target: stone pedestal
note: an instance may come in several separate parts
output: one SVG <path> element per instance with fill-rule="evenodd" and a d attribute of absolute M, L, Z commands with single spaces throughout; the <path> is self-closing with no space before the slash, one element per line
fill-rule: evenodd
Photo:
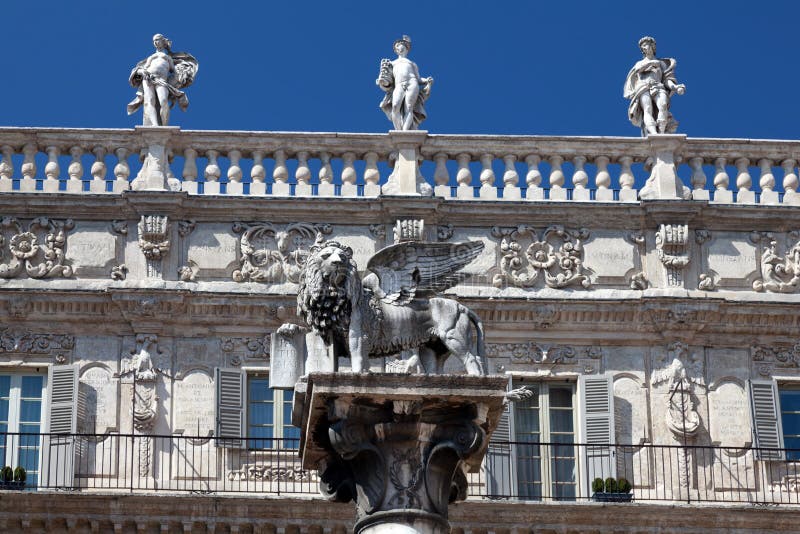
<path fill-rule="evenodd" d="M 397 158 L 395 162 L 393 171 L 381 189 L 381 195 L 396 195 L 429 196 L 433 195 L 433 189 L 424 179 L 419 170 L 420 147 L 428 135 L 428 131 L 418 130 L 407 131 L 391 130 L 389 134 L 390 139 L 397 150 Z"/>
<path fill-rule="evenodd" d="M 300 452 L 303 468 L 320 470 L 320 491 L 330 499 L 341 502 L 356 501 L 357 519 L 354 529 L 355 534 L 398 533 L 449 533 L 448 504 L 467 497 L 467 472 L 478 472 L 488 444 L 488 436 L 495 428 L 502 412 L 508 378 L 498 376 L 313 373 L 296 385 L 292 423 L 301 428 Z"/>
<path fill-rule="evenodd" d="M 657 134 L 646 137 L 650 147 L 652 162 L 652 169 L 649 177 L 639 193 L 639 198 L 643 200 L 686 199 L 691 198 L 691 192 L 682 182 L 677 174 L 676 163 L 678 154 L 686 139 L 686 135 L 670 134 Z"/>
<path fill-rule="evenodd" d="M 136 191 L 180 191 L 180 182 L 173 176 L 169 166 L 167 147 L 169 139 L 180 131 L 179 127 L 162 126 L 157 127 L 145 126 L 136 126 L 134 130 L 142 135 L 145 144 L 144 159 L 142 167 L 138 174 L 131 183 L 131 188 Z"/>

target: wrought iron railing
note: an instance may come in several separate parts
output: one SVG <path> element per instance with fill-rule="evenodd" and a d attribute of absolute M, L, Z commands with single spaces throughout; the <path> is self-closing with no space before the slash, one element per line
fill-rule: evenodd
<path fill-rule="evenodd" d="M 470 499 L 502 499 L 532 501 L 585 501 L 597 499 L 592 489 L 593 479 L 624 478 L 633 486 L 629 498 L 637 502 L 685 502 L 773 504 L 800 504 L 800 454 L 800 450 L 692 445 L 592 445 L 568 443 L 491 442 L 481 471 L 468 474 Z M 317 471 L 303 469 L 297 452 L 298 440 L 271 438 L 221 438 L 210 436 L 121 434 L 60 434 L 0 433 L 0 465 L 22 466 L 27 470 L 26 490 L 117 491 L 144 493 L 153 491 L 290 495 L 319 493 Z M 19 485 L 4 485 L 0 480 L 0 489 L 19 489 Z"/>

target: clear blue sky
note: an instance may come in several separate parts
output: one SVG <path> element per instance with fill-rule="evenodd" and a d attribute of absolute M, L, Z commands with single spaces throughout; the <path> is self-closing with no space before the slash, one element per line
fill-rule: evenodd
<path fill-rule="evenodd" d="M 422 75 L 436 77 L 424 127 L 433 133 L 483 133 L 639 136 L 639 131 L 628 123 L 622 85 L 629 67 L 641 57 L 636 42 L 647 33 L 658 40 L 658 55 L 678 59 L 677 78 L 688 86 L 686 95 L 674 98 L 673 111 L 680 124 L 679 132 L 696 137 L 797 138 L 800 133 L 799 1 L 658 2 L 489 2 L 457 1 L 271 2 L 255 1 L 135 2 L 116 0 L 4 0 L 3 5 L 3 80 L 0 84 L 0 124 L 12 126 L 131 127 L 141 122 L 141 112 L 128 118 L 124 108 L 135 92 L 126 83 L 131 66 L 152 52 L 151 35 L 159 31 L 173 40 L 174 50 L 191 52 L 201 62 L 198 77 L 188 92 L 191 103 L 187 114 L 175 109 L 172 123 L 186 129 L 204 129 L 384 132 L 391 126 L 377 106 L 383 93 L 374 85 L 380 58 L 391 57 L 392 41 L 405 32 L 413 38 L 411 58 L 419 64 Z"/>

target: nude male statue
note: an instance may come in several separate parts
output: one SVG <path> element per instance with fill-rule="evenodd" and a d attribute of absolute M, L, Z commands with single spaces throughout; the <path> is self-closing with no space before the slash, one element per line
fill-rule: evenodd
<path fill-rule="evenodd" d="M 393 48 L 398 57 L 394 60 L 382 59 L 380 73 L 376 83 L 386 94 L 380 106 L 390 120 L 396 130 L 417 130 L 420 123 L 427 117 L 424 107 L 424 102 L 429 96 L 433 81 L 433 77 L 421 78 L 416 64 L 407 58 L 411 45 L 410 37 L 405 35 L 394 42 Z"/>
<path fill-rule="evenodd" d="M 660 133 L 672 133 L 676 131 L 678 123 L 674 119 L 669 110 L 671 96 L 676 93 L 680 95 L 685 94 L 685 85 L 678 83 L 675 74 L 676 61 L 671 58 L 656 58 L 656 40 L 648 35 L 639 40 L 639 46 L 644 58 L 636 63 L 628 73 L 624 87 L 623 94 L 625 98 L 631 100 L 628 111 L 629 119 L 633 125 L 641 127 L 643 136 Z"/>
<path fill-rule="evenodd" d="M 129 115 L 143 106 L 143 124 L 147 126 L 165 126 L 169 124 L 170 108 L 177 102 L 184 112 L 188 106 L 188 99 L 181 89 L 190 86 L 197 72 L 198 66 L 196 59 L 189 54 L 183 53 L 172 53 L 171 48 L 171 41 L 161 34 L 155 34 L 152 41 L 156 51 L 133 68 L 129 80 L 131 85 L 137 88 L 137 96 L 127 105 Z"/>

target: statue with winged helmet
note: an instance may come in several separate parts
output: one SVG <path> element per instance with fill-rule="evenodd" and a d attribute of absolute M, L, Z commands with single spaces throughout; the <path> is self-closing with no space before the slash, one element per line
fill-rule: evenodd
<path fill-rule="evenodd" d="M 476 314 L 455 300 L 436 295 L 466 279 L 467 274 L 460 271 L 479 255 L 485 245 L 477 241 L 456 244 L 409 241 L 389 246 L 377 252 L 369 261 L 363 279 L 359 277 L 351 248 L 334 241 L 328 241 L 313 246 L 300 277 L 300 287 L 298 295 L 298 314 L 334 351 L 335 357 L 350 357 L 353 372 L 366 372 L 369 368 L 367 358 L 394 355 L 408 349 L 417 349 L 418 355 L 408 361 L 408 366 L 419 365 L 426 374 L 442 374 L 446 358 L 452 354 L 460 359 L 469 375 L 482 375 L 486 373 L 483 326 Z"/>

